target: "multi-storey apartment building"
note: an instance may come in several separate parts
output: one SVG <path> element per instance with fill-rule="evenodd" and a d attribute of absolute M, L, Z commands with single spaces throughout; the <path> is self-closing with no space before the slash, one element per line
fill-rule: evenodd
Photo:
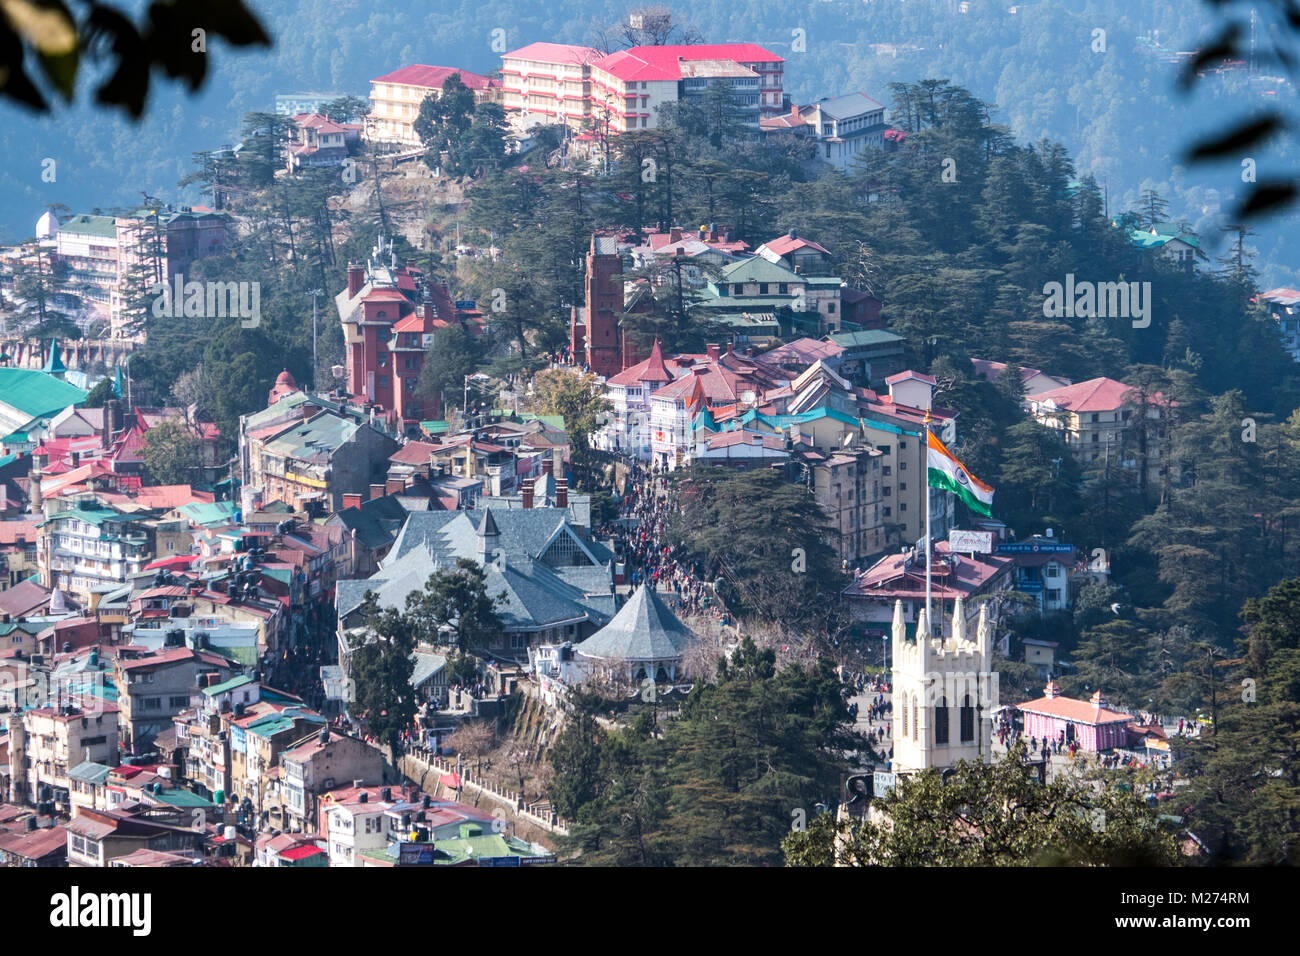
<path fill-rule="evenodd" d="M 67 773 L 86 760 L 104 764 L 116 764 L 118 753 L 118 712 L 114 705 L 95 700 L 91 710 L 72 705 L 29 709 L 22 714 L 25 736 L 26 782 L 30 791 L 23 796 L 35 803 L 43 784 L 53 788 L 55 801 L 66 807 L 70 806 L 71 781 Z"/>
<path fill-rule="evenodd" d="M 601 53 L 593 48 L 577 45 L 537 42 L 502 55 L 502 104 L 517 128 L 524 129 L 534 125 L 564 123 L 576 132 L 583 130 L 591 115 L 591 64 L 601 58 Z"/>
<path fill-rule="evenodd" d="M 833 451 L 822 461 L 811 466 L 811 486 L 818 503 L 827 517 L 828 541 L 842 559 L 850 565 L 886 551 L 887 539 L 881 507 L 881 481 L 883 452 L 859 441 Z"/>
<path fill-rule="evenodd" d="M 146 263 L 155 267 L 157 282 L 169 282 L 178 274 L 184 274 L 196 260 L 223 252 L 230 237 L 230 220 L 225 214 L 201 207 L 165 206 L 138 209 L 122 216 L 78 214 L 62 224 L 48 225 L 58 261 L 69 269 L 69 283 L 87 291 L 83 295 L 108 317 L 115 336 L 127 332 L 122 326 L 123 310 L 127 307 L 128 279 L 133 269 Z"/>
<path fill-rule="evenodd" d="M 37 557 L 41 583 L 48 588 L 57 587 L 88 599 L 92 591 L 105 585 L 124 583 L 153 559 L 154 549 L 149 527 L 134 517 L 105 506 L 93 498 L 79 501 L 77 507 L 52 514 L 38 525 L 39 533 Z"/>
<path fill-rule="evenodd" d="M 367 142 L 385 143 L 410 147 L 419 147 L 422 141 L 413 128 L 422 103 L 429 96 L 440 97 L 444 82 L 454 74 L 459 75 L 461 82 L 475 93 L 476 100 L 489 99 L 499 93 L 499 81 L 468 71 L 455 68 L 414 64 L 371 80 L 371 111 L 365 118 L 363 137 Z"/>
<path fill-rule="evenodd" d="M 726 86 L 741 120 L 757 128 L 762 117 L 781 112 L 783 105 L 783 59 L 754 44 L 681 45 L 636 47 L 603 56 L 590 47 L 543 43 L 535 43 L 502 55 L 503 104 L 515 128 L 523 129 L 542 123 L 564 123 L 575 131 L 594 130 L 604 134 L 656 128 L 659 105 L 703 97 L 711 86 Z"/>
<path fill-rule="evenodd" d="M 1122 382 L 1102 377 L 1026 396 L 1024 400 L 1025 409 L 1043 426 L 1058 430 L 1077 461 L 1084 465 L 1099 461 L 1114 461 L 1126 468 L 1137 468 L 1139 456 L 1146 455 L 1147 481 L 1153 485 L 1161 482 L 1165 469 L 1160 450 L 1167 426 L 1163 421 L 1167 401 L 1159 392 L 1148 395 L 1144 404 L 1139 390 Z M 1148 423 L 1145 436 L 1134 429 L 1143 403 Z M 1145 437 L 1145 449 L 1138 448 L 1139 439 Z"/>

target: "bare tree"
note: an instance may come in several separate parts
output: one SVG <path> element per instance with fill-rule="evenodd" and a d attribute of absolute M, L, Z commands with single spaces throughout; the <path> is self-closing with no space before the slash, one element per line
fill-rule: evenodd
<path fill-rule="evenodd" d="M 603 53 L 608 54 L 624 48 L 639 46 L 661 46 L 673 44 L 698 44 L 704 42 L 703 34 L 690 24 L 674 22 L 672 10 L 662 5 L 654 5 L 646 7 L 630 9 L 621 22 L 594 28 L 591 45 Z"/>
<path fill-rule="evenodd" d="M 474 759 L 475 763 L 475 776 L 480 775 L 483 757 L 490 752 L 495 744 L 495 729 L 490 721 L 467 721 L 447 737 L 447 744 L 453 748 L 455 752 Z"/>

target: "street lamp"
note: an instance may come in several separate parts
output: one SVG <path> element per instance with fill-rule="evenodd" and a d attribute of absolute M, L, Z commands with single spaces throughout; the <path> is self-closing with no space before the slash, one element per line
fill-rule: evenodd
<path fill-rule="evenodd" d="M 324 294 L 323 290 L 318 288 L 309 291 L 305 294 L 312 297 L 312 343 L 313 355 L 312 378 L 312 393 L 319 393 L 318 379 L 317 334 L 318 297 Z"/>

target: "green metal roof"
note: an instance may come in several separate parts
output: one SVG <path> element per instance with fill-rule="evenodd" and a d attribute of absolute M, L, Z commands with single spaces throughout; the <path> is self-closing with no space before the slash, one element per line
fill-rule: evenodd
<path fill-rule="evenodd" d="M 838 332 L 830 334 L 829 339 L 835 344 L 845 348 L 900 343 L 904 341 L 902 336 L 883 330 L 864 330 L 853 332 Z"/>
<path fill-rule="evenodd" d="M 190 791 L 176 788 L 162 790 L 156 793 L 151 793 L 150 796 L 170 806 L 177 807 L 209 807 L 214 805 L 212 801 L 202 797 Z"/>
<path fill-rule="evenodd" d="M 201 526 L 226 524 L 232 521 L 237 507 L 233 502 L 222 501 L 220 502 L 193 502 L 182 505 L 177 509 L 186 519 L 197 525 Z"/>
<path fill-rule="evenodd" d="M 424 421 L 420 422 L 420 427 L 426 432 L 430 434 L 443 434 L 447 432 L 450 426 L 447 421 Z"/>
<path fill-rule="evenodd" d="M 226 681 L 203 689 L 202 692 L 205 696 L 215 696 L 220 694 L 252 683 L 252 679 L 247 676 L 239 676 Z"/>
<path fill-rule="evenodd" d="M 86 399 L 88 393 L 43 371 L 8 368 L 0 368 L 0 407 L 8 406 L 17 410 L 29 418 L 52 415 L 72 405 L 78 405 Z"/>
<path fill-rule="evenodd" d="M 51 515 L 44 521 L 39 523 L 38 527 L 57 521 L 68 519 L 78 519 L 88 524 L 99 525 L 106 521 L 113 520 L 130 520 L 123 514 L 110 509 L 72 509 Z"/>
<path fill-rule="evenodd" d="M 99 215 L 79 214 L 59 226 L 59 233 L 70 233 L 116 239 L 117 233 L 116 222 L 113 217 Z"/>

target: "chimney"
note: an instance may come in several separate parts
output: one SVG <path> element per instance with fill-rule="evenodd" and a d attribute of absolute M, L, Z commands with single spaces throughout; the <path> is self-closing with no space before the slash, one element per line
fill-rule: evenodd
<path fill-rule="evenodd" d="M 402 479 L 392 478 L 387 478 L 385 485 L 385 493 L 389 495 L 400 494 L 405 490 L 405 484 Z"/>
<path fill-rule="evenodd" d="M 534 480 L 530 478 L 523 479 L 521 487 L 522 499 L 522 506 L 525 510 L 533 508 L 534 491 Z"/>
<path fill-rule="evenodd" d="M 355 297 L 364 285 L 364 271 L 362 267 L 358 265 L 350 263 L 348 267 L 348 290 L 349 298 Z"/>
<path fill-rule="evenodd" d="M 553 475 L 554 461 L 549 458 L 542 461 L 542 471 L 543 475 Z"/>
<path fill-rule="evenodd" d="M 41 475 L 43 460 L 41 456 L 33 455 L 33 460 L 29 475 L 28 484 L 29 512 L 34 516 L 42 515 Z"/>
<path fill-rule="evenodd" d="M 552 470 L 552 474 L 557 480 L 565 475 L 562 449 L 557 446 L 553 448 L 552 459 L 553 463 Z"/>
<path fill-rule="evenodd" d="M 405 261 L 405 268 L 408 270 L 415 270 L 417 266 L 416 260 L 407 258 Z"/>
<path fill-rule="evenodd" d="M 568 480 L 561 478 L 556 481 L 556 490 L 555 503 L 557 508 L 568 508 Z"/>
<path fill-rule="evenodd" d="M 670 229 L 669 238 L 670 243 L 674 242 L 678 242 L 682 240 L 681 228 L 675 226 Z"/>
<path fill-rule="evenodd" d="M 719 359 L 720 355 L 720 347 L 717 343 L 706 345 L 706 351 L 709 358 L 710 359 L 715 361 Z"/>
<path fill-rule="evenodd" d="M 372 483 L 369 485 L 370 499 L 373 500 L 384 496 L 385 492 L 385 485 L 380 483 Z"/>
<path fill-rule="evenodd" d="M 353 508 L 360 509 L 364 497 L 358 493 L 344 493 L 342 496 L 342 504 L 344 509 Z"/>
<path fill-rule="evenodd" d="M 728 342 L 726 346 L 726 354 L 733 354 L 734 347 L 734 343 Z"/>

